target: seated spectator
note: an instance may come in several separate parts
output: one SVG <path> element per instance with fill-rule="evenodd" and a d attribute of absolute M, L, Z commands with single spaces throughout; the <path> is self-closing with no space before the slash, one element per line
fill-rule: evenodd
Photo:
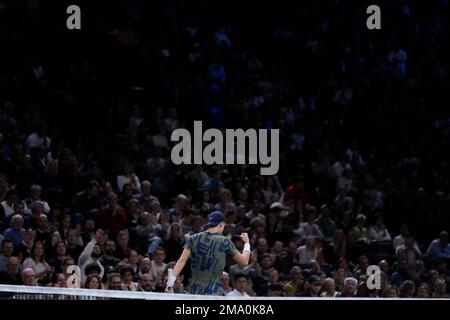
<path fill-rule="evenodd" d="M 390 234 L 385 225 L 383 221 L 383 216 L 378 214 L 375 218 L 375 225 L 372 226 L 369 231 L 369 236 L 370 240 L 379 243 L 384 243 L 389 242 L 392 240 Z"/>
<path fill-rule="evenodd" d="M 327 243 L 332 241 L 334 234 L 336 230 L 336 224 L 330 217 L 330 212 L 328 206 L 325 204 L 320 207 L 320 216 L 314 222 L 319 228 L 323 234 L 324 240 Z"/>
<path fill-rule="evenodd" d="M 13 284 L 19 285 L 23 284 L 21 274 L 21 266 L 18 258 L 13 256 L 7 260 L 6 265 L 6 269 L 8 273 L 9 274 L 14 278 L 14 282 Z"/>
<path fill-rule="evenodd" d="M 299 296 L 304 297 L 317 297 L 321 296 L 319 294 L 322 288 L 322 282 L 319 276 L 315 275 L 311 275 L 307 280 L 305 288 L 306 288 L 305 293 L 304 293 Z"/>
<path fill-rule="evenodd" d="M 405 240 L 407 236 L 411 234 L 410 230 L 407 224 L 406 223 L 402 223 L 400 227 L 400 234 L 396 236 L 393 240 L 393 246 L 395 250 L 398 246 L 399 246 L 405 243 Z M 417 248 L 418 249 L 420 249 L 416 241 L 413 246 Z"/>
<path fill-rule="evenodd" d="M 155 280 L 149 273 L 145 273 L 140 279 L 138 285 L 138 290 L 136 291 L 149 292 L 155 291 Z"/>
<path fill-rule="evenodd" d="M 415 286 L 414 282 L 410 280 L 407 280 L 402 283 L 401 284 L 399 288 L 399 298 L 413 298 L 415 295 Z"/>
<path fill-rule="evenodd" d="M 117 189 L 121 191 L 123 188 L 125 184 L 131 184 L 132 188 L 135 192 L 140 192 L 141 186 L 140 180 L 138 176 L 134 173 L 134 171 L 133 167 L 129 163 L 125 163 L 123 166 L 122 170 L 122 174 L 118 175 L 117 178 Z"/>
<path fill-rule="evenodd" d="M 438 259 L 450 259 L 450 246 L 448 238 L 448 234 L 446 231 L 442 231 L 439 235 L 439 238 L 432 241 L 429 246 L 427 251 L 427 255 L 430 257 Z"/>
<path fill-rule="evenodd" d="M 85 187 L 84 191 L 79 192 L 73 197 L 71 206 L 74 213 L 79 213 L 86 217 L 94 217 L 102 205 L 101 200 L 99 193 L 99 187 L 98 182 L 94 181 L 90 181 Z"/>
<path fill-rule="evenodd" d="M 234 289 L 230 286 L 230 277 L 228 273 L 224 271 L 223 270 L 221 278 L 223 293 L 223 295 L 226 295 Z"/>
<path fill-rule="evenodd" d="M 133 281 L 132 269 L 129 265 L 125 265 L 119 269 L 119 272 L 121 276 L 122 282 L 122 290 L 127 291 L 137 291 L 138 289 L 138 284 L 134 282 Z"/>
<path fill-rule="evenodd" d="M 133 198 L 137 199 L 144 207 L 144 210 L 150 210 L 150 207 L 154 201 L 159 201 L 158 198 L 151 194 L 152 186 L 151 182 L 147 180 L 145 180 L 141 182 L 141 189 L 140 193 L 134 195 Z"/>
<path fill-rule="evenodd" d="M 432 298 L 446 299 L 450 298 L 450 296 L 447 291 L 447 284 L 446 279 L 442 278 L 438 278 L 434 280 L 434 288 L 432 296 Z"/>
<path fill-rule="evenodd" d="M 118 273 L 112 272 L 114 273 L 109 273 L 107 277 L 107 289 L 110 290 L 122 290 L 122 280 L 120 274 Z"/>
<path fill-rule="evenodd" d="M 416 263 L 416 261 L 422 257 L 422 254 L 420 249 L 413 244 L 417 244 L 413 235 L 407 235 L 405 239 L 405 240 L 404 244 L 400 245 L 396 248 L 396 252 L 401 251 L 399 250 L 404 250 L 410 266 L 414 266 Z"/>
<path fill-rule="evenodd" d="M 391 285 L 399 287 L 401 283 L 402 283 L 407 280 L 411 279 L 409 271 L 409 267 L 408 260 L 405 258 L 401 258 L 398 263 L 397 270 L 393 273 L 391 277 L 390 282 Z"/>
<path fill-rule="evenodd" d="M 236 211 L 236 206 L 232 200 L 232 195 L 229 189 L 222 189 L 219 193 L 219 202 L 214 206 L 214 210 L 217 210 L 223 212 L 226 216 L 228 212 L 229 211 Z"/>
<path fill-rule="evenodd" d="M 22 216 L 20 215 L 14 215 L 11 220 L 11 227 L 5 230 L 3 234 L 4 238 L 9 240 L 13 242 L 14 246 L 18 246 L 24 241 L 25 237 L 25 229 L 23 228 L 24 220 Z"/>
<path fill-rule="evenodd" d="M 357 218 L 356 216 L 357 225 L 350 230 L 356 235 L 358 241 L 366 242 L 366 244 L 369 240 L 369 236 L 370 238 L 369 232 L 366 226 L 365 225 L 367 220 L 366 216 L 362 214 L 358 214 Z"/>
<path fill-rule="evenodd" d="M 337 297 L 341 297 L 346 298 L 350 297 L 354 297 L 356 296 L 358 283 L 357 279 L 356 279 L 352 277 L 347 277 L 344 281 L 344 285 L 343 289 L 342 294 Z"/>
<path fill-rule="evenodd" d="M 53 287 L 67 288 L 67 280 L 64 274 L 62 273 L 54 273 L 51 278 L 51 282 L 49 285 Z"/>
<path fill-rule="evenodd" d="M 40 242 L 35 242 L 31 250 L 30 256 L 23 261 L 22 266 L 23 269 L 31 269 L 35 272 L 35 276 L 39 283 L 46 284 L 50 282 L 50 277 L 54 270 L 55 269 L 51 268 L 45 260 L 44 249 L 44 245 Z"/>
<path fill-rule="evenodd" d="M 14 250 L 14 245 L 12 241 L 7 239 L 4 239 L 1 243 L 0 265 L 0 271 L 4 271 L 7 270 L 7 261 L 13 256 Z"/>
<path fill-rule="evenodd" d="M 303 240 L 310 236 L 313 236 L 318 238 L 319 239 L 323 239 L 323 235 L 322 232 L 319 227 L 315 222 L 316 218 L 316 208 L 312 206 L 310 206 L 306 208 L 306 214 L 305 212 L 306 218 L 307 216 L 306 222 L 302 223 L 299 229 L 298 229 L 293 232 Z"/>
<path fill-rule="evenodd" d="M 104 248 L 104 253 L 99 259 L 100 262 L 105 269 L 110 266 L 114 268 L 122 261 L 116 257 L 115 256 L 116 249 L 116 245 L 114 241 L 109 239 L 105 241 Z"/>
<path fill-rule="evenodd" d="M 304 291 L 304 282 L 302 272 L 299 266 L 293 266 L 290 272 L 290 280 L 284 285 L 283 290 L 286 296 L 297 296 L 301 295 Z"/>
<path fill-rule="evenodd" d="M 125 211 L 118 203 L 118 199 L 116 193 L 108 193 L 108 199 L 109 203 L 108 206 L 102 208 L 99 212 L 99 216 L 102 227 L 106 230 L 108 230 L 108 234 L 113 237 L 115 237 L 119 231 L 124 230 L 126 227 L 127 220 Z"/>
<path fill-rule="evenodd" d="M 322 291 L 323 291 L 321 295 L 323 297 L 333 298 L 339 296 L 341 293 L 337 291 L 336 290 L 335 283 L 333 278 L 326 278 L 323 282 Z"/>
<path fill-rule="evenodd" d="M 36 286 L 38 285 L 38 281 L 36 277 L 35 271 L 31 268 L 25 268 L 22 272 L 22 277 L 23 285 L 28 286 Z"/>
<path fill-rule="evenodd" d="M 419 298 L 430 298 L 431 294 L 431 291 L 429 286 L 427 283 L 423 283 L 418 287 L 416 297 Z"/>
<path fill-rule="evenodd" d="M 154 258 L 152 261 L 151 274 L 157 281 L 161 280 L 167 265 L 164 261 L 165 261 L 166 257 L 166 252 L 164 248 L 160 247 L 158 247 L 155 252 Z"/>
<path fill-rule="evenodd" d="M 237 274 L 235 277 L 234 285 L 234 289 L 225 296 L 236 297 L 242 296 L 247 297 L 249 296 L 246 291 L 247 285 L 247 276 L 246 276 L 242 274 Z"/>
<path fill-rule="evenodd" d="M 29 197 L 24 200 L 25 203 L 29 210 L 32 210 L 32 206 L 35 201 L 40 201 L 43 203 L 44 207 L 44 212 L 47 216 L 50 212 L 50 208 L 51 209 L 47 201 L 42 200 L 41 196 L 42 194 L 42 187 L 39 185 L 34 184 L 30 186 L 30 193 Z"/>
<path fill-rule="evenodd" d="M 324 260 L 323 259 L 320 248 L 317 242 L 317 238 L 314 236 L 308 236 L 306 240 L 305 245 L 299 247 L 297 251 L 298 253 L 298 261 L 300 265 L 305 265 L 311 261 L 312 260 L 316 260 L 321 262 Z"/>
<path fill-rule="evenodd" d="M 84 288 L 89 289 L 94 289 L 99 290 L 103 289 L 103 285 L 101 281 L 101 277 L 100 276 L 95 274 L 90 274 L 92 275 L 87 276 L 84 286 Z"/>

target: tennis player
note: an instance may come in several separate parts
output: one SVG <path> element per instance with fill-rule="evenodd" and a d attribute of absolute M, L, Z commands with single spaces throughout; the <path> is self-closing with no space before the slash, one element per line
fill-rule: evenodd
<path fill-rule="evenodd" d="M 221 281 L 221 276 L 225 266 L 227 256 L 231 256 L 239 265 L 244 266 L 248 265 L 251 252 L 248 234 L 244 232 L 240 235 L 245 244 L 242 254 L 237 250 L 233 242 L 222 234 L 225 226 L 225 218 L 223 213 L 219 211 L 214 211 L 208 217 L 208 221 L 204 228 L 206 231 L 195 234 L 187 239 L 184 249 L 173 270 L 169 270 L 166 292 L 170 292 L 174 284 L 177 277 L 184 267 L 190 256 L 191 258 L 192 279 L 191 288 L 191 294 L 208 295 L 223 295 L 223 291 Z"/>

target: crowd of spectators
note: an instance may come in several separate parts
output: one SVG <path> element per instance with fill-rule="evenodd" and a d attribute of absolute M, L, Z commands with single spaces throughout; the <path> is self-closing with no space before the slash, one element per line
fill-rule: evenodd
<path fill-rule="evenodd" d="M 367 30 L 365 7 L 341 0 L 303 1 L 253 5 L 174 0 L 162 5 L 149 1 L 114 1 L 103 11 L 92 4 L 82 3 L 82 31 L 65 31 L 64 16 L 52 21 L 56 13 L 45 0 L 12 1 L 0 0 L 0 33 L 5 51 L 0 63 L 0 283 L 63 287 L 67 285 L 69 265 L 80 266 L 82 288 L 164 292 L 167 270 L 181 254 L 186 237 L 201 231 L 209 211 L 222 210 L 228 219 L 224 233 L 242 250 L 241 232 L 249 232 L 253 252 L 249 266 L 241 267 L 230 260 L 221 278 L 227 295 L 359 297 L 449 297 L 450 164 L 445 152 L 449 147 L 450 120 L 446 106 L 446 94 L 450 88 L 448 56 L 444 55 L 449 45 L 448 0 L 441 0 L 430 3 L 389 0 L 382 7 L 382 30 Z M 170 132 L 179 127 L 191 128 L 193 120 L 202 120 L 210 128 L 280 128 L 280 170 L 276 176 L 260 176 L 256 165 L 173 165 L 170 159 Z M 381 289 L 369 290 L 366 284 L 368 266 L 377 264 L 381 271 Z M 189 292 L 190 273 L 187 265 L 173 289 L 179 293 Z"/>

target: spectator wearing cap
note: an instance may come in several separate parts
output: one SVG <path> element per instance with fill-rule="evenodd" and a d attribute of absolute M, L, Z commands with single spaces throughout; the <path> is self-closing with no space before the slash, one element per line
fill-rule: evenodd
<path fill-rule="evenodd" d="M 429 246 L 427 252 L 427 256 L 437 259 L 450 259 L 450 246 L 447 231 L 443 231 L 439 234 L 439 238 L 432 241 Z"/>
<path fill-rule="evenodd" d="M 320 207 L 320 216 L 314 222 L 319 228 L 320 229 L 322 233 L 324 238 L 322 239 L 326 242 L 330 242 L 333 239 L 334 233 L 336 229 L 336 224 L 330 217 L 330 212 L 328 206 L 325 204 Z"/>
<path fill-rule="evenodd" d="M 315 275 L 311 275 L 307 280 L 306 285 L 306 292 L 300 295 L 302 297 L 318 297 L 320 296 L 320 292 L 322 288 L 322 282 L 319 276 Z"/>
<path fill-rule="evenodd" d="M 225 296 L 234 297 L 247 297 L 249 296 L 247 292 L 246 293 L 247 283 L 247 276 L 243 274 L 238 274 L 233 278 L 235 278 L 234 285 L 234 289 Z"/>

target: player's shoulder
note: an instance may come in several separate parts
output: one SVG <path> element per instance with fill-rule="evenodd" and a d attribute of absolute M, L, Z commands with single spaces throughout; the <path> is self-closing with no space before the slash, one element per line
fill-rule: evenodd
<path fill-rule="evenodd" d="M 193 234 L 188 237 L 188 239 L 192 239 L 193 240 L 201 238 L 205 236 L 206 232 L 204 231 L 205 232 L 201 232 Z"/>

